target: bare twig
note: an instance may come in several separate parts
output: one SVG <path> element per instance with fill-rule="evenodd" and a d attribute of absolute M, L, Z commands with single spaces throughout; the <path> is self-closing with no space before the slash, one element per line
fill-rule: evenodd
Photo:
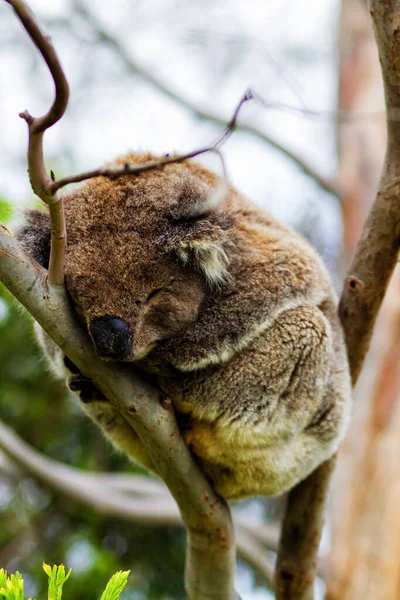
<path fill-rule="evenodd" d="M 53 79 L 55 87 L 55 98 L 51 107 L 45 115 L 35 118 L 27 111 L 20 113 L 20 117 L 27 122 L 29 134 L 28 155 L 28 171 L 32 188 L 42 201 L 49 205 L 50 215 L 52 225 L 50 262 L 48 279 L 50 284 L 62 285 L 64 278 L 64 259 L 66 243 L 66 233 L 62 199 L 58 198 L 49 188 L 52 182 L 45 168 L 43 152 L 43 139 L 45 131 L 59 120 L 63 115 L 67 107 L 69 94 L 68 84 L 57 56 L 49 38 L 45 36 L 38 25 L 36 20 L 26 3 L 22 0 L 4 0 L 11 5 L 26 31 L 40 52 L 48 67 Z"/>
<path fill-rule="evenodd" d="M 82 2 L 76 0 L 74 4 L 77 10 L 86 20 L 92 28 L 99 40 L 107 44 L 120 58 L 129 72 L 140 77 L 165 95 L 200 119 L 213 123 L 224 129 L 227 125 L 223 118 L 206 110 L 189 99 L 184 97 L 176 92 L 158 78 L 132 59 L 128 52 L 118 40 L 102 26 L 93 13 L 89 12 Z M 241 124 L 236 127 L 237 131 L 249 134 L 276 149 L 297 165 L 302 172 L 313 179 L 324 190 L 340 198 L 342 193 L 336 179 L 326 177 L 300 156 L 280 142 L 252 125 Z"/>
<path fill-rule="evenodd" d="M 377 315 L 399 256 L 400 230 L 399 198 L 400 194 L 400 151 L 399 122 L 390 116 L 387 123 L 388 131 L 387 153 L 380 188 L 364 227 L 353 262 L 348 272 L 340 302 L 339 311 L 345 334 L 352 380 L 355 385 L 360 373 L 370 342 Z M 322 527 L 321 511 L 326 500 L 330 475 L 333 468 L 334 458 L 319 468 L 291 492 L 289 496 L 296 497 L 296 504 L 289 502 L 284 519 L 281 548 L 278 563 L 277 580 L 290 579 L 290 592 L 280 598 L 302 600 L 312 599 L 312 583 L 315 570 L 314 566 Z M 386 107 L 400 106 L 400 40 L 398 34 L 400 7 L 398 0 L 389 0 L 383 3 L 378 0 L 369 0 L 369 6 L 373 21 L 381 61 L 385 91 Z M 310 499 L 315 488 L 319 490 L 318 498 L 312 502 L 310 511 Z M 313 532 L 310 540 L 310 533 L 299 540 L 298 533 L 303 531 Z"/>
<path fill-rule="evenodd" d="M 54 194 L 61 188 L 69 184 L 83 181 L 92 178 L 102 176 L 112 179 L 128 175 L 137 175 L 144 172 L 156 169 L 160 169 L 164 166 L 173 163 L 178 163 L 183 161 L 206 153 L 213 152 L 217 154 L 221 160 L 224 177 L 226 177 L 226 170 L 222 155 L 219 148 L 224 143 L 237 127 L 237 120 L 243 104 L 252 99 L 252 92 L 248 89 L 240 100 L 231 119 L 224 130 L 211 145 L 180 155 L 171 154 L 159 159 L 140 164 L 131 164 L 127 163 L 120 166 L 106 166 L 79 174 L 63 178 L 50 184 L 48 188 L 49 192 Z"/>

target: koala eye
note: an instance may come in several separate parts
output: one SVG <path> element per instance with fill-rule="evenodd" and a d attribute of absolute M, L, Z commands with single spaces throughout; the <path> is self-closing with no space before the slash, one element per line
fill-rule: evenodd
<path fill-rule="evenodd" d="M 151 300 L 165 290 L 162 288 L 158 288 L 154 290 L 148 295 L 146 302 L 146 305 Z"/>
<path fill-rule="evenodd" d="M 161 294 L 173 294 L 173 284 L 175 283 L 175 279 L 171 279 L 171 281 L 164 287 L 157 288 L 150 292 L 147 298 L 145 303 L 146 305 L 153 299 L 157 296 Z"/>

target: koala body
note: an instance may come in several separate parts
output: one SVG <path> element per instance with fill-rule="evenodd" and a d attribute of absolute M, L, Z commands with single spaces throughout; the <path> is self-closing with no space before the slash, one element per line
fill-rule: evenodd
<path fill-rule="evenodd" d="M 100 359 L 128 361 L 154 382 L 173 403 L 183 435 L 204 472 L 210 477 L 218 494 L 228 499 L 260 494 L 271 496 L 287 491 L 335 452 L 346 428 L 350 406 L 350 380 L 342 330 L 337 315 L 337 300 L 326 270 L 316 253 L 300 236 L 232 189 L 214 207 L 218 177 L 195 162 L 185 162 L 135 176 L 124 176 L 112 181 L 102 177 L 90 180 L 65 198 L 68 245 L 66 259 L 66 285 L 80 319 L 88 330 Z M 154 470 L 146 452 L 124 420 L 97 390 L 77 374 L 73 388 L 79 392 L 83 406 L 116 446 L 145 467 Z M 50 225 L 45 214 L 30 210 L 27 223 L 18 236 L 25 247 L 42 265 L 47 266 L 50 243 Z M 142 163 L 155 158 L 148 154 L 130 154 L 119 159 L 112 164 Z M 40 338 L 51 360 L 59 362 L 61 351 L 41 332 Z"/>

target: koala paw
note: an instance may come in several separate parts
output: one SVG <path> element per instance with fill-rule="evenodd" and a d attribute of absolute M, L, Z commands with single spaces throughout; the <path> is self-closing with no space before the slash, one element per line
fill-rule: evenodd
<path fill-rule="evenodd" d="M 86 403 L 97 402 L 108 402 L 107 398 L 103 395 L 101 391 L 91 382 L 93 381 L 84 375 L 85 374 L 80 373 L 77 375 L 75 375 L 69 378 L 67 382 L 68 388 L 72 391 L 78 393 L 81 401 L 86 404 Z"/>
<path fill-rule="evenodd" d="M 80 372 L 78 368 L 65 354 L 63 357 L 63 362 L 65 367 L 71 374 L 75 375 L 80 374 Z"/>

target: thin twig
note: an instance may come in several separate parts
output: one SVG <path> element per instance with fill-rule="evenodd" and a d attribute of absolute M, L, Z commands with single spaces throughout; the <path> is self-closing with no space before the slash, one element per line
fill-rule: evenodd
<path fill-rule="evenodd" d="M 240 100 L 231 119 L 224 130 L 213 143 L 208 146 L 200 148 L 181 155 L 172 154 L 159 159 L 140 164 L 132 164 L 126 163 L 120 166 L 110 166 L 102 167 L 89 171 L 75 175 L 69 176 L 53 182 L 47 188 L 50 194 L 54 194 L 61 188 L 69 184 L 74 183 L 101 176 L 115 179 L 122 176 L 133 175 L 138 175 L 144 172 L 156 169 L 161 169 L 166 165 L 174 163 L 178 163 L 206 153 L 217 153 L 221 161 L 224 175 L 226 179 L 226 169 L 222 154 L 219 149 L 237 127 L 237 121 L 240 110 L 245 103 L 252 99 L 252 92 L 248 89 Z"/>
<path fill-rule="evenodd" d="M 374 111 L 368 111 L 364 112 L 351 110 L 325 110 L 296 106 L 280 102 L 271 101 L 264 98 L 259 94 L 253 92 L 254 99 L 267 109 L 291 113 L 298 116 L 305 117 L 327 121 L 328 120 L 335 124 L 355 124 L 361 122 L 370 122 L 381 121 L 385 116 L 384 110 Z M 394 109 L 392 113 L 391 120 L 398 120 L 400 116 L 398 109 Z"/>
<path fill-rule="evenodd" d="M 93 13 L 89 12 L 82 2 L 76 0 L 74 4 L 78 13 L 85 18 L 96 34 L 99 40 L 107 44 L 117 55 L 125 65 L 128 71 L 140 77 L 166 96 L 190 112 L 198 118 L 215 124 L 224 129 L 227 125 L 223 118 L 198 106 L 191 100 L 182 96 L 136 62 L 132 58 L 124 47 L 112 34 L 104 29 Z M 236 127 L 238 132 L 247 133 L 257 138 L 276 149 L 297 165 L 302 172 L 313 179 L 321 188 L 339 198 L 342 196 L 338 180 L 326 177 L 313 166 L 300 156 L 270 135 L 251 125 L 241 124 Z"/>
<path fill-rule="evenodd" d="M 55 98 L 52 105 L 47 113 L 41 117 L 35 118 L 27 111 L 20 113 L 20 117 L 24 119 L 28 126 L 29 137 L 28 150 L 28 169 L 31 185 L 34 192 L 44 202 L 49 205 L 52 226 L 50 262 L 48 280 L 51 285 L 62 285 L 64 280 L 64 262 L 66 243 L 66 233 L 63 206 L 63 201 L 54 193 L 49 188 L 52 182 L 45 168 L 43 152 L 43 139 L 45 131 L 59 120 L 64 114 L 68 104 L 69 90 L 67 81 L 56 53 L 49 38 L 42 32 L 34 16 L 27 5 L 23 0 L 4 0 L 11 5 L 21 23 L 40 52 L 52 76 L 55 87 Z"/>

